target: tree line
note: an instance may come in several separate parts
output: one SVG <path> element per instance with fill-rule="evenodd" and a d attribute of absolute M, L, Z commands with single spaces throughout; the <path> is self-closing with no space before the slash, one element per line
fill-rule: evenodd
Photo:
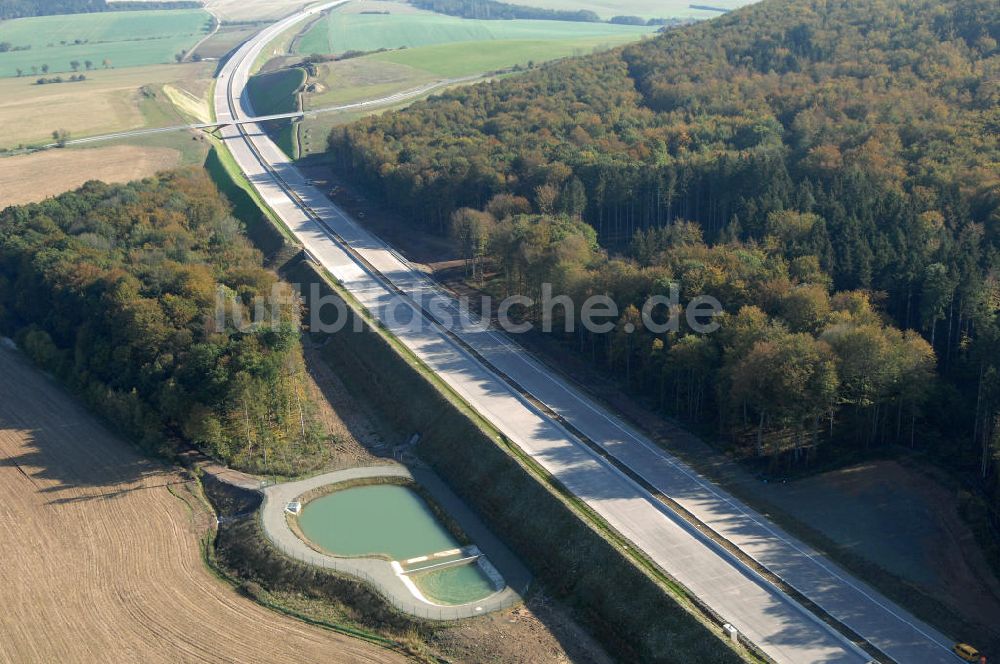
<path fill-rule="evenodd" d="M 565 344 L 595 366 L 619 377 L 628 390 L 644 395 L 666 413 L 712 427 L 751 456 L 806 460 L 828 441 L 848 440 L 867 448 L 889 441 L 913 446 L 919 423 L 924 420 L 935 377 L 935 356 L 930 344 L 915 331 L 903 332 L 889 322 L 867 290 L 831 291 L 831 283 L 815 256 L 794 251 L 794 244 L 816 219 L 790 211 L 772 213 L 764 242 L 732 240 L 708 245 L 698 224 L 683 221 L 636 235 L 626 254 L 611 256 L 599 246 L 593 227 L 566 212 L 535 214 L 528 199 L 499 194 L 482 211 L 465 207 L 453 213 L 452 235 L 467 257 L 471 279 L 482 283 L 488 265 L 497 275 L 483 286 L 500 297 L 522 293 L 535 302 L 519 315 L 537 324 L 544 323 L 543 286 L 549 284 L 553 294 L 568 296 L 573 307 L 559 304 L 550 308 L 551 325 Z M 679 319 L 675 330 L 652 334 L 642 315 L 664 327 L 673 313 L 666 304 L 643 310 L 652 295 L 666 295 L 673 283 L 680 288 L 678 303 L 685 307 L 697 296 L 712 296 L 726 305 L 718 334 L 697 334 Z M 593 294 L 608 295 L 617 305 L 618 317 L 610 331 L 594 332 L 582 326 L 580 304 Z"/>
<path fill-rule="evenodd" d="M 74 74 L 65 79 L 60 76 L 46 78 L 42 77 L 38 78 L 35 82 L 37 85 L 54 84 L 66 82 L 81 82 L 86 80 L 86 74 Z"/>
<path fill-rule="evenodd" d="M 301 460 L 322 448 L 305 391 L 304 367 L 298 333 L 299 309 L 289 287 L 261 267 L 261 255 L 250 246 L 223 200 L 203 172 L 191 170 L 171 173 L 117 187 L 91 181 L 78 190 L 38 204 L 8 208 L 0 214 L 0 332 L 15 338 L 30 357 L 60 378 L 119 429 L 149 449 L 169 454 L 189 442 L 227 463 L 252 470 L 295 472 Z M 240 316 L 248 322 L 257 301 L 276 315 L 258 325 L 237 325 Z M 229 314 L 220 319 L 220 306 Z"/>
<path fill-rule="evenodd" d="M 931 449 L 981 476 L 995 477 L 994 454 L 1000 447 L 1000 176 L 996 170 L 1000 116 L 1000 10 L 989 0 L 768 1 L 616 51 L 555 63 L 519 77 L 453 90 L 400 112 L 373 117 L 333 131 L 328 142 L 336 167 L 425 230 L 445 235 L 457 223 L 471 264 L 483 273 L 499 272 L 501 282 L 528 288 L 566 272 L 581 292 L 613 292 L 629 304 L 675 280 L 688 292 L 717 288 L 727 309 L 726 326 L 761 328 L 747 339 L 635 336 L 577 340 L 580 352 L 667 411 L 719 432 L 754 453 L 800 448 L 809 440 L 868 446 L 891 440 Z M 474 241 L 469 227 L 490 227 L 507 237 L 508 215 L 522 236 L 564 234 L 567 222 L 593 230 L 597 248 L 563 261 L 565 246 L 546 253 L 528 241 L 519 264 L 492 231 Z M 489 212 L 497 196 L 517 199 L 517 214 Z M 791 376 L 810 383 L 810 400 L 797 400 Z M 917 395 L 912 375 L 928 378 Z"/>
<path fill-rule="evenodd" d="M 412 0 L 411 4 L 419 8 L 440 13 L 464 18 L 484 20 L 551 20 L 581 22 L 602 22 L 601 16 L 590 10 L 562 10 L 534 7 L 502 2 L 495 0 Z M 647 20 L 641 17 L 628 15 L 615 15 L 607 21 L 613 24 L 643 26 L 670 26 L 689 22 L 683 19 L 652 18 Z"/>
<path fill-rule="evenodd" d="M 204 3 L 193 0 L 162 1 L 108 2 L 104 0 L 0 0 L 0 20 L 38 16 L 115 11 L 169 9 L 186 9 L 201 8 Z"/>
<path fill-rule="evenodd" d="M 74 72 L 78 72 L 82 65 L 86 71 L 93 71 L 96 67 L 95 63 L 88 59 L 82 62 L 75 60 L 69 61 L 70 69 Z M 47 63 L 40 66 L 30 66 L 30 75 L 35 76 L 40 72 L 46 74 L 50 72 L 50 67 Z M 112 68 L 112 61 L 106 58 L 102 60 L 101 66 L 105 69 Z M 16 68 L 16 75 L 19 79 L 27 73 L 23 68 Z M 73 80 L 85 80 L 85 75 L 81 74 Z M 41 78 L 39 82 L 61 82 L 59 81 L 49 80 L 41 81 Z"/>
<path fill-rule="evenodd" d="M 411 4 L 419 8 L 449 15 L 472 19 L 493 20 L 510 20 L 514 19 L 570 21 L 579 22 L 601 22 L 600 18 L 595 12 L 587 10 L 558 10 L 534 7 L 489 0 L 412 0 Z"/>
<path fill-rule="evenodd" d="M 0 42 L 0 53 L 15 52 L 19 52 L 29 50 L 31 49 L 31 45 L 16 45 L 10 42 L 2 41 L 4 42 Z"/>

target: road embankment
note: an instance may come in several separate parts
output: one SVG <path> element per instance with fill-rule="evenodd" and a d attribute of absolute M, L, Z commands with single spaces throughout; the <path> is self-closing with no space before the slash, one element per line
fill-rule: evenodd
<path fill-rule="evenodd" d="M 571 494 L 499 434 L 441 382 L 402 345 L 378 326 L 318 267 L 306 260 L 301 248 L 287 237 L 286 231 L 263 204 L 226 165 L 217 153 L 205 164 L 225 194 L 232 194 L 235 215 L 246 225 L 249 237 L 286 281 L 300 285 L 306 293 L 315 283 L 321 295 L 342 300 L 351 319 L 337 334 L 315 336 L 324 357 L 356 397 L 366 399 L 379 416 L 387 419 L 399 430 L 421 432 L 420 455 L 526 564 L 549 593 L 569 605 L 575 616 L 608 650 L 629 661 L 666 662 L 689 661 L 734 662 L 757 659 L 751 652 L 731 648 L 715 622 L 681 587 L 644 559 Z"/>
<path fill-rule="evenodd" d="M 328 283 L 326 277 L 307 261 L 288 262 L 282 274 L 288 281 L 304 285 L 317 284 L 323 296 L 343 299 L 351 320 L 339 331 L 319 340 L 324 358 L 337 371 L 347 386 L 399 429 L 422 433 L 418 452 L 467 504 L 474 509 L 528 566 L 549 592 L 569 605 L 578 619 L 609 649 L 626 660 L 654 662 L 700 661 L 737 662 L 742 655 L 728 646 L 680 588 L 629 557 L 614 533 L 599 530 L 583 511 L 583 504 L 544 478 L 544 474 L 433 378 L 431 373 L 364 314 L 355 310 L 347 295 Z"/>

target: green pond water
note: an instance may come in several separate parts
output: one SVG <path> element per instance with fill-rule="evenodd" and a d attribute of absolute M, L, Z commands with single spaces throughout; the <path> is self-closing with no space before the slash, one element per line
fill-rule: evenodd
<path fill-rule="evenodd" d="M 462 566 L 418 574 L 411 577 L 426 598 L 438 604 L 453 605 L 468 603 L 484 598 L 494 592 L 493 585 L 477 564 Z"/>
<path fill-rule="evenodd" d="M 360 556 L 374 554 L 384 554 L 398 561 L 456 548 L 460 545 L 437 520 L 425 501 L 409 488 L 395 485 L 370 485 L 338 491 L 307 503 L 299 517 L 299 526 L 307 538 L 329 552 L 343 556 Z"/>
<path fill-rule="evenodd" d="M 440 524 L 427 504 L 418 494 L 406 487 L 386 484 L 357 487 L 335 492 L 307 503 L 299 517 L 299 526 L 306 537 L 315 544 L 335 555 L 356 556 L 383 554 L 400 561 L 460 547 L 456 539 Z M 493 586 L 477 564 L 412 574 L 411 578 L 421 591 L 430 601 L 440 604 L 461 604 L 478 600 L 493 593 Z"/>

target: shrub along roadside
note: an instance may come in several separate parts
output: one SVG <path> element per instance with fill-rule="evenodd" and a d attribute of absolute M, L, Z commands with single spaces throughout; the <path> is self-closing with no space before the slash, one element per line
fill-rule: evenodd
<path fill-rule="evenodd" d="M 278 271 L 301 251 L 295 243 L 290 231 L 282 225 L 246 181 L 228 152 L 213 146 L 206 158 L 204 167 L 220 191 L 230 202 L 234 216 L 243 223 L 246 235 L 265 257 L 265 266 Z"/>

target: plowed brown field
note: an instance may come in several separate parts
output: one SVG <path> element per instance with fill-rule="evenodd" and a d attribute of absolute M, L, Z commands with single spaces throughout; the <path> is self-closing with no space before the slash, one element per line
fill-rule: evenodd
<path fill-rule="evenodd" d="M 179 472 L 147 459 L 107 431 L 51 381 L 0 342 L 0 662 L 240 662 L 397 662 L 403 657 L 368 644 L 295 621 L 251 602 L 211 575 L 201 560 L 197 535 L 211 517 L 194 499 Z"/>

